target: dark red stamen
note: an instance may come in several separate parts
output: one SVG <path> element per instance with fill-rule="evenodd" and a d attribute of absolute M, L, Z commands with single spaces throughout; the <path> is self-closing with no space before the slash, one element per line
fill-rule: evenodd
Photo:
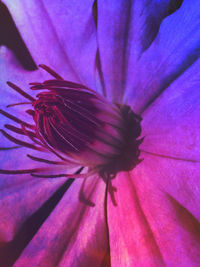
<path fill-rule="evenodd" d="M 7 108 L 19 105 L 31 104 L 31 102 L 20 102 L 22 103 L 18 103 L 10 104 L 6 106 Z"/>
<path fill-rule="evenodd" d="M 36 137 L 36 134 L 34 132 L 26 130 L 26 132 L 20 128 L 13 126 L 14 125 L 5 124 L 4 127 L 8 129 L 9 129 L 9 130 L 22 135 L 27 135 L 27 131 L 29 135 L 33 137 Z"/>
<path fill-rule="evenodd" d="M 43 170 L 44 170 L 46 169 L 38 168 L 33 168 L 35 169 L 31 169 L 15 170 L 4 170 L 0 169 L 0 174 L 27 174 L 32 173 L 39 172 Z"/>
<path fill-rule="evenodd" d="M 50 175 L 51 174 L 47 175 L 33 174 L 31 174 L 31 176 L 41 178 L 57 178 L 66 177 L 66 174 L 62 174 Z M 73 174 L 72 175 L 73 177 Z"/>
<path fill-rule="evenodd" d="M 27 154 L 27 158 L 28 157 L 32 160 L 45 163 L 49 164 L 58 165 L 64 165 L 67 163 L 56 161 L 52 161 L 45 159 L 33 156 L 29 154 Z"/>
<path fill-rule="evenodd" d="M 18 118 L 0 109 L 0 113 L 6 117 L 20 124 L 22 124 L 26 125 L 26 127 L 30 128 L 34 128 L 34 126 L 30 124 L 25 122 Z"/>
<path fill-rule="evenodd" d="M 27 147 L 35 150 L 41 151 L 45 151 L 46 150 L 42 148 L 26 142 L 20 140 L 15 138 L 14 137 L 10 135 L 6 132 L 4 130 L 0 129 L 0 133 L 1 131 L 2 133 L 6 138 L 12 142 L 17 144 L 21 146 Z"/>
<path fill-rule="evenodd" d="M 29 109 L 25 111 L 27 112 L 26 113 L 32 116 L 35 116 L 35 111 L 30 109 Z"/>
<path fill-rule="evenodd" d="M 33 132 L 28 131 L 24 125 L 22 124 L 21 126 L 23 131 L 25 134 L 27 136 L 35 143 L 41 146 L 41 147 L 45 147 L 41 142 L 37 140 L 39 138 L 35 135 L 34 137 L 32 133 Z"/>
<path fill-rule="evenodd" d="M 12 147 L 0 147 L 0 151 L 10 150 L 14 149 L 21 148 L 21 146 L 14 146 Z"/>
<path fill-rule="evenodd" d="M 32 101 L 36 100 L 30 95 L 25 92 L 20 88 L 14 84 L 8 81 L 7 83 L 9 87 L 10 87 L 16 91 L 23 96 L 31 101 Z"/>
<path fill-rule="evenodd" d="M 59 80 L 63 80 L 63 78 L 57 73 L 49 67 L 44 64 L 39 64 L 39 67 L 45 70 L 54 77 Z"/>

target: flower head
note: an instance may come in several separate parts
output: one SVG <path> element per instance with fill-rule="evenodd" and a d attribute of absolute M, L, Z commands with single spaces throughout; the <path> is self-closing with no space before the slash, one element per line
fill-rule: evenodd
<path fill-rule="evenodd" d="M 123 1 L 70 1 L 5 1 L 16 21 L 19 31 L 37 64 L 44 63 L 41 67 L 51 75 L 51 79 L 37 71 L 31 72 L 25 71 L 10 51 L 6 49 L 1 50 L 2 69 L 3 77 L 1 84 L 4 96 L 1 101 L 9 107 L 8 113 L 4 106 L 1 111 L 7 132 L 3 129 L 1 138 L 5 156 L 2 161 L 0 220 L 1 240 L 4 249 L 2 255 L 11 265 L 20 266 L 165 266 L 199 266 L 199 163 L 200 159 L 199 116 L 200 95 L 198 74 L 199 70 L 199 1 Z M 5 85 L 7 79 L 11 88 L 18 92 L 18 96 L 8 91 Z M 26 82 L 38 81 L 31 84 L 31 93 L 23 87 Z M 15 105 L 17 97 L 23 99 L 20 105 Z M 10 150 L 10 141 L 17 143 Z M 70 177 L 85 179 L 65 179 Z"/>
<path fill-rule="evenodd" d="M 45 65 L 39 65 L 56 78 L 56 79 L 44 81 L 43 83 L 34 82 L 30 83 L 32 90 L 42 90 L 35 98 L 30 95 L 14 84 L 8 81 L 9 86 L 31 102 L 16 103 L 7 105 L 8 107 L 25 104 L 31 104 L 33 109 L 27 109 L 26 111 L 33 119 L 33 124 L 21 121 L 20 119 L 2 110 L 1 113 L 16 122 L 20 123 L 21 129 L 7 123 L 5 127 L 13 132 L 28 136 L 34 144 L 20 141 L 16 139 L 2 129 L 3 135 L 16 144 L 34 149 L 40 151 L 48 151 L 56 155 L 63 163 L 59 163 L 67 166 L 69 164 L 80 166 L 89 167 L 89 174 L 97 172 L 106 181 L 110 176 L 115 177 L 118 171 L 128 171 L 133 169 L 142 160 L 139 160 L 139 146 L 144 139 L 137 139 L 141 133 L 141 129 L 140 125 L 141 117 L 133 112 L 128 106 L 124 105 L 110 103 L 104 98 L 94 91 L 83 85 L 77 83 L 66 81 L 54 71 Z M 9 174 L 30 173 L 34 176 L 41 177 L 50 177 L 47 175 L 37 175 L 32 173 L 36 173 L 49 170 L 48 168 L 34 169 L 17 171 L 13 170 L 0 170 L 1 173 Z M 70 176 L 67 174 L 58 174 L 53 177 Z M 40 161 L 43 159 L 33 157 L 29 155 L 31 159 Z M 71 178 L 78 175 L 70 174 Z M 83 175 L 77 174 L 81 177 Z"/>

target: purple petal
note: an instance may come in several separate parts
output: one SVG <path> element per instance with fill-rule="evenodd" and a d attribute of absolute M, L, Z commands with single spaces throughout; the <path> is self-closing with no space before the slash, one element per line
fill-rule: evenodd
<path fill-rule="evenodd" d="M 200 161 L 200 137 L 199 139 L 200 127 L 199 119 L 200 115 L 200 92 L 199 87 L 200 83 L 198 77 L 200 70 L 200 60 L 199 60 L 194 64 L 174 82 L 171 85 L 143 114 L 142 133 L 145 138 L 141 148 L 151 152 L 170 156 L 191 161 Z"/>
<path fill-rule="evenodd" d="M 78 181 L 74 182 L 59 204 L 48 218 L 35 236 L 26 248 L 14 266 L 31 266 L 35 264 L 43 266 L 78 266 L 82 264 L 84 266 L 101 266 L 103 260 L 106 254 L 108 248 L 106 227 L 104 213 L 105 184 L 97 178 L 88 178 L 84 191 L 85 196 L 95 203 L 95 208 L 82 203 L 78 199 L 78 195 L 81 188 L 82 181 Z"/>
<path fill-rule="evenodd" d="M 5 2 L 13 15 L 17 26 L 32 56 L 37 64 L 42 63 L 47 65 L 56 70 L 59 74 L 67 79 L 79 82 L 82 81 L 83 83 L 94 87 L 94 68 L 96 52 L 96 30 L 92 15 L 92 9 L 93 1 L 65 1 L 56 1 L 55 3 L 51 1 L 15 1 L 15 2 L 7 0 Z"/>
<path fill-rule="evenodd" d="M 193 1 L 184 1 L 181 7 L 175 13 L 163 20 L 158 35 L 152 44 L 142 55 L 138 63 L 133 71 L 129 76 L 128 82 L 128 87 L 125 98 L 136 112 L 142 112 L 179 76 L 198 59 L 199 55 L 200 28 L 199 25 L 200 22 L 199 17 L 199 0 Z"/>
<path fill-rule="evenodd" d="M 149 46 L 155 37 L 162 19 L 169 14 L 170 2 L 172 1 L 151 1 L 145 0 L 127 1 L 119 0 L 117 1 L 113 0 L 106 3 L 103 1 L 97 1 L 97 11 L 98 15 L 97 26 L 97 38 L 99 50 L 98 58 L 100 67 L 99 78 L 103 84 L 103 88 L 108 98 L 117 102 L 121 101 L 125 90 L 131 84 L 127 84 L 127 75 L 132 76 L 133 70 L 135 67 L 135 63 L 143 50 Z"/>
<path fill-rule="evenodd" d="M 32 215 L 36 211 L 40 208 L 43 203 L 56 191 L 58 187 L 62 185 L 66 179 L 54 179 L 52 182 L 52 179 L 48 180 L 30 178 L 30 175 L 24 175 L 24 177 L 16 177 L 12 176 L 2 177 L 1 175 L 1 185 L 4 181 L 3 189 L 1 191 L 1 199 L 0 216 L 1 232 L 0 236 L 1 242 L 7 242 L 12 240 L 16 233 L 28 217 Z M 13 183 L 10 185 L 8 184 Z"/>

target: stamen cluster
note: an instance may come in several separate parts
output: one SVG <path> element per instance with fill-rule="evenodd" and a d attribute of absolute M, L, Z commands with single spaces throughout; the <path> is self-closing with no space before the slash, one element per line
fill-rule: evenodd
<path fill-rule="evenodd" d="M 17 117 L 2 110 L 0 112 L 7 117 L 19 125 L 20 127 L 14 125 L 6 124 L 4 127 L 16 134 L 24 135 L 28 137 L 31 142 L 22 141 L 11 135 L 4 130 L 1 131 L 5 137 L 16 144 L 20 147 L 26 147 L 34 150 L 53 153 L 58 160 L 53 161 L 38 157 L 28 154 L 27 156 L 32 160 L 45 163 L 49 165 L 81 166 L 88 167 L 90 173 L 86 174 L 72 174 L 60 173 L 56 175 L 51 174 L 51 167 L 19 170 L 1 170 L 0 173 L 15 174 L 29 173 L 34 176 L 45 177 L 85 177 L 93 173 L 99 173 L 104 180 L 110 177 L 114 177 L 120 171 L 128 171 L 135 167 L 141 160 L 139 160 L 139 146 L 143 139 L 137 140 L 141 133 L 141 129 L 140 125 L 141 117 L 134 113 L 129 106 L 110 103 L 104 98 L 92 90 L 83 85 L 64 80 L 61 76 L 45 65 L 39 65 L 52 75 L 54 79 L 45 81 L 42 83 L 31 83 L 30 90 L 38 90 L 42 91 L 35 98 L 30 95 L 14 84 L 8 81 L 8 85 L 24 97 L 30 101 L 26 102 L 8 105 L 8 107 L 24 104 L 29 104 L 33 107 L 25 111 L 34 119 L 32 124 L 24 121 Z"/>

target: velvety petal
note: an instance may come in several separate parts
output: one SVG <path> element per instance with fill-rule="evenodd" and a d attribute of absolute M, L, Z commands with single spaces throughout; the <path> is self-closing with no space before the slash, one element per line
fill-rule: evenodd
<path fill-rule="evenodd" d="M 199 121 L 200 113 L 200 92 L 199 88 L 200 84 L 198 76 L 200 72 L 200 60 L 198 60 L 178 79 L 174 82 L 171 85 L 143 114 L 142 130 L 142 134 L 145 138 L 141 148 L 144 150 L 155 153 L 187 160 L 190 161 L 200 161 L 200 125 Z"/>
<path fill-rule="evenodd" d="M 199 221 L 189 212 L 194 204 L 193 212 L 196 208 L 196 215 L 199 217 L 198 205 L 199 201 L 199 192 L 197 180 L 199 176 L 197 166 L 193 166 L 182 163 L 182 165 L 173 160 L 154 158 L 148 156 L 136 169 L 132 171 L 131 175 L 125 174 L 118 175 L 113 184 L 117 189 L 115 195 L 117 206 L 113 206 L 112 201 L 108 201 L 108 219 L 110 238 L 111 262 L 112 266 L 198 266 L 200 253 L 199 232 Z M 184 195 L 185 201 L 180 201 L 181 192 Z M 171 193 L 167 192 L 171 185 Z M 186 178 L 191 178 L 189 183 Z M 173 190 L 174 194 L 170 195 Z"/>
<path fill-rule="evenodd" d="M 144 156 L 144 160 L 142 164 L 132 172 L 132 181 L 137 191 L 139 200 L 142 208 L 164 260 L 169 266 L 199 266 L 200 248 L 200 220 L 199 203 L 200 199 L 199 194 L 200 190 L 199 173 L 200 164 L 191 163 L 149 156 Z"/>
<path fill-rule="evenodd" d="M 50 1 L 36 1 L 24 0 L 14 1 L 6 0 L 5 2 L 14 17 L 17 26 L 25 42 L 37 64 L 42 63 L 50 66 L 66 78 L 72 80 L 81 81 L 88 85 L 92 86 L 92 79 L 94 70 L 96 51 L 96 30 L 92 15 L 92 10 L 93 0 L 84 1 L 58 1 L 54 2 Z"/>
<path fill-rule="evenodd" d="M 126 173 L 121 173 L 113 180 L 113 184 L 117 189 L 115 196 L 117 206 L 114 206 L 109 196 L 108 199 L 108 214 L 109 236 L 110 244 L 111 262 L 111 266 L 125 266 L 129 267 L 136 266 L 162 266 L 163 260 L 156 242 L 155 241 L 150 227 L 141 208 L 140 203 L 138 199 L 136 191 L 132 183 L 130 176 Z"/>
<path fill-rule="evenodd" d="M 108 249 L 104 204 L 105 194 L 105 183 L 97 178 L 92 177 L 85 181 L 85 186 L 81 190 L 82 181 L 75 181 L 68 191 L 64 196 L 57 207 L 52 213 L 26 248 L 14 266 L 51 266 L 101 266 Z M 79 191 L 82 190 L 86 198 L 85 203 L 81 203 L 79 200 Z M 87 200 L 94 203 L 95 206 L 86 205 Z M 106 266 L 105 261 L 103 266 Z"/>
<path fill-rule="evenodd" d="M 161 22 L 165 16 L 166 16 L 176 8 L 172 6 L 171 1 L 150 1 L 146 0 L 126 1 L 121 0 L 119 1 L 111 0 L 113 1 L 97 1 L 97 30 L 98 46 L 99 50 L 97 56 L 97 61 L 99 68 L 99 75 L 103 85 L 104 92 L 108 98 L 118 102 L 122 99 L 123 93 L 127 86 L 127 75 L 132 76 L 133 70 L 135 67 L 135 63 L 140 55 L 151 43 L 155 37 Z"/>
<path fill-rule="evenodd" d="M 5 179 L 1 177 L 4 181 L 4 185 L 3 192 L 1 189 L 0 195 L 1 199 L 0 216 L 0 227 L 1 231 L 0 238 L 0 242 L 6 242 L 11 241 L 14 236 L 21 226 L 29 216 L 33 214 L 36 210 L 40 208 L 43 203 L 63 184 L 66 179 L 41 179 L 32 179 L 26 175 L 27 176 L 22 178 L 8 177 L 7 175 L 7 180 L 11 178 L 14 184 L 7 189 L 6 180 L 6 176 Z"/>
<path fill-rule="evenodd" d="M 180 8 L 176 12 L 164 19 L 161 25 L 157 36 L 150 47 L 144 52 L 127 82 L 129 88 L 128 89 L 125 98 L 128 103 L 132 105 L 133 109 L 137 112 L 142 112 L 146 108 L 180 75 L 198 58 L 200 54 L 199 50 L 200 34 L 199 4 L 198 0 L 193 1 L 185 0 Z"/>
<path fill-rule="evenodd" d="M 200 145 L 199 140 L 199 134 L 200 130 L 199 119 L 200 104 L 199 99 L 199 81 L 198 77 L 200 60 L 198 60 L 171 85 L 143 114 L 142 133 L 145 137 L 144 141 L 141 146 L 142 150 L 141 157 L 145 160 L 137 166 L 132 172 L 131 176 L 121 174 L 115 179 L 113 184 L 117 187 L 116 197 L 117 207 L 116 209 L 109 200 L 108 220 L 110 236 L 111 252 L 111 261 L 113 265 L 123 266 L 125 262 L 129 266 L 137 265 L 160 266 L 164 264 L 168 266 L 198 266 L 200 254 L 200 237 L 199 233 L 200 225 L 199 198 L 200 186 L 199 176 L 200 158 L 199 149 Z M 116 237 L 114 233 L 120 226 L 123 233 Z M 125 214 L 129 214 L 128 218 L 123 227 Z M 120 208 L 120 212 L 117 213 L 117 209 Z M 121 220 L 119 214 L 123 215 Z M 123 255 L 121 258 L 117 255 Z M 132 218 L 130 214 L 134 214 Z"/>

